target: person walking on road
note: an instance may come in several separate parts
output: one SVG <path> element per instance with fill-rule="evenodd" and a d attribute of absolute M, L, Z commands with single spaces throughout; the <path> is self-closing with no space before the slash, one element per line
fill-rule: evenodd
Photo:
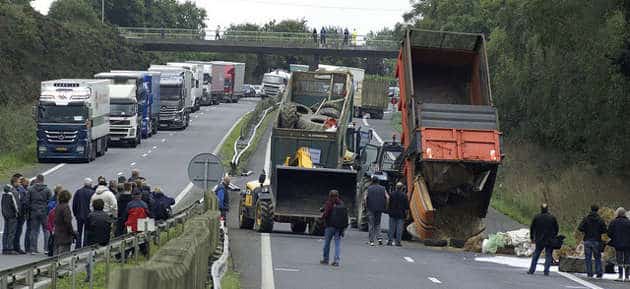
<path fill-rule="evenodd" d="M 73 197 L 72 204 L 72 211 L 76 220 L 77 224 L 77 237 L 76 248 L 81 248 L 84 244 L 85 239 L 83 236 L 85 230 L 85 226 L 87 218 L 90 212 L 90 201 L 95 191 L 93 190 L 92 185 L 92 180 L 89 178 L 85 178 L 83 187 L 76 191 Z"/>
<path fill-rule="evenodd" d="M 29 218 L 30 228 L 30 241 L 28 251 L 32 254 L 38 254 L 38 240 L 40 229 L 44 235 L 44 244 L 48 244 L 48 233 L 46 229 L 47 219 L 48 214 L 47 209 L 48 200 L 52 197 L 52 193 L 48 187 L 44 183 L 44 176 L 40 174 L 36 176 L 33 184 L 28 189 Z"/>
<path fill-rule="evenodd" d="M 103 200 L 105 205 L 104 208 L 104 212 L 110 214 L 114 219 L 117 215 L 118 207 L 116 198 L 113 193 L 109 190 L 107 186 L 103 185 L 99 185 L 96 189 L 90 200 L 90 205 L 95 201 L 93 200 L 99 199 Z M 90 208 L 92 212 L 94 208 Z"/>
<path fill-rule="evenodd" d="M 133 183 L 125 183 L 122 191 L 118 197 L 118 209 L 119 207 L 117 218 L 117 224 L 115 232 L 115 236 L 122 236 L 125 232 L 125 218 L 127 205 L 132 201 L 133 197 L 132 198 Z"/>
<path fill-rule="evenodd" d="M 340 263 L 341 238 L 344 236 L 344 232 L 348 224 L 348 218 L 347 209 L 341 199 L 337 190 L 332 190 L 329 192 L 329 196 L 324 206 L 323 212 L 321 217 L 324 222 L 325 228 L 324 235 L 323 258 L 320 262 L 322 264 L 329 265 L 330 244 L 333 238 L 335 243 L 335 254 L 333 262 L 331 265 L 337 267 Z"/>
<path fill-rule="evenodd" d="M 630 282 L 630 221 L 626 215 L 626 211 L 622 206 L 616 210 L 616 218 L 609 224 L 607 233 L 611 240 L 610 239 L 609 245 L 615 248 L 616 254 L 616 259 L 619 271 L 618 281 L 622 281 L 624 276 L 623 272 L 625 271 L 625 280 Z"/>
<path fill-rule="evenodd" d="M 97 198 L 91 206 L 95 209 L 89 215 L 86 220 L 86 246 L 96 245 L 105 246 L 109 244 L 111 231 L 112 221 L 111 217 L 103 211 L 105 205 L 103 200 Z M 89 266 L 93 263 L 89 261 L 86 266 L 87 276 L 85 282 L 89 282 L 91 276 L 92 266 Z"/>
<path fill-rule="evenodd" d="M 11 184 L 6 184 L 3 189 L 2 197 L 0 203 L 1 211 L 4 221 L 4 225 L 2 237 L 2 253 L 6 255 L 12 255 L 17 254 L 14 247 L 14 241 L 17 228 L 17 221 L 19 213 L 19 208 L 17 200 L 17 191 Z M 12 183 L 15 183 L 12 178 Z"/>
<path fill-rule="evenodd" d="M 403 183 L 399 182 L 396 185 L 395 191 L 390 195 L 389 206 L 389 221 L 388 240 L 387 245 L 390 246 L 393 244 L 396 246 L 402 246 L 401 242 L 403 231 L 404 219 L 409 206 Z"/>
<path fill-rule="evenodd" d="M 535 216 L 530 227 L 530 236 L 532 243 L 535 243 L 535 250 L 532 256 L 532 259 L 530 267 L 527 273 L 531 275 L 535 272 L 538 260 L 544 249 L 545 254 L 544 273 L 545 277 L 549 275 L 549 269 L 551 265 L 553 257 L 552 255 L 553 251 L 552 243 L 553 239 L 558 235 L 559 227 L 556 218 L 548 212 L 548 204 L 544 203 L 541 206 L 541 213 Z"/>
<path fill-rule="evenodd" d="M 221 217 L 227 225 L 227 215 L 229 211 L 229 188 L 231 180 L 229 176 L 226 175 L 223 179 L 222 183 L 216 186 L 215 193 L 218 200 L 218 206 L 221 213 Z"/>
<path fill-rule="evenodd" d="M 593 277 L 592 259 L 594 256 L 595 262 L 595 273 L 598 278 L 603 278 L 603 273 L 601 259 L 601 254 L 603 247 L 601 236 L 602 234 L 606 233 L 606 225 L 603 219 L 598 215 L 599 205 L 591 205 L 591 212 L 583 219 L 578 228 L 579 231 L 584 233 L 583 244 L 584 244 L 585 262 L 586 271 L 589 278 Z"/>
<path fill-rule="evenodd" d="M 15 252 L 19 254 L 25 254 L 25 251 L 21 249 L 20 239 L 23 231 L 23 228 L 27 218 L 28 207 L 27 198 L 27 191 L 23 185 L 23 176 L 20 174 L 14 174 L 11 183 L 14 188 L 17 192 L 16 199 L 18 206 L 18 214 L 15 234 L 13 242 L 14 242 L 13 247 Z"/>
<path fill-rule="evenodd" d="M 380 245 L 383 245 L 383 241 L 381 237 L 380 226 L 382 213 L 386 211 L 387 202 L 389 197 L 385 187 L 384 187 L 378 183 L 378 178 L 375 174 L 372 178 L 372 183 L 368 186 L 366 195 L 365 196 L 365 201 L 368 215 L 369 245 L 373 247 L 376 239 Z"/>
<path fill-rule="evenodd" d="M 71 246 L 76 235 L 72 223 L 72 215 L 69 204 L 71 197 L 71 193 L 66 190 L 62 190 L 58 195 L 58 203 L 55 209 L 54 228 L 54 254 L 57 255 L 71 251 Z"/>

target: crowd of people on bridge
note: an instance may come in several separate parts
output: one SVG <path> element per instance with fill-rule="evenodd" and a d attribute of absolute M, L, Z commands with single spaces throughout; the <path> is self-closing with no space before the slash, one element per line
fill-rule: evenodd
<path fill-rule="evenodd" d="M 583 240 L 585 257 L 585 270 L 589 278 L 595 277 L 599 278 L 603 278 L 602 259 L 602 253 L 607 245 L 615 249 L 615 257 L 618 268 L 618 281 L 623 281 L 625 276 L 625 281 L 630 281 L 630 219 L 628 219 L 626 210 L 622 207 L 618 208 L 615 212 L 615 218 L 607 225 L 600 215 L 598 214 L 599 206 L 595 204 L 590 207 L 590 213 L 584 217 L 577 229 L 584 234 Z M 548 205 L 544 203 L 541 206 L 541 212 L 533 218 L 530 228 L 530 236 L 531 240 L 535 245 L 535 250 L 533 254 L 530 267 L 527 273 L 533 275 L 536 269 L 541 252 L 545 251 L 545 258 L 543 274 L 548 276 L 552 262 L 554 249 L 559 249 L 562 244 L 562 237 L 558 236 L 559 228 L 557 220 L 549 211 Z M 605 233 L 610 239 L 607 244 L 601 239 Z M 593 272 L 593 257 L 595 260 L 595 272 Z"/>
<path fill-rule="evenodd" d="M 159 187 L 151 188 L 137 170 L 132 170 L 130 178 L 122 176 L 109 181 L 103 176 L 98 177 L 95 185 L 90 177 L 83 180 L 83 186 L 73 194 L 61 185 L 56 185 L 52 190 L 47 186 L 43 175 L 38 175 L 30 181 L 17 172 L 3 188 L 1 206 L 4 223 L 2 238 L 2 253 L 6 255 L 45 253 L 50 256 L 70 252 L 74 243 L 74 249 L 94 245 L 108 245 L 110 238 L 138 231 L 138 219 L 151 218 L 159 222 L 168 219 L 171 214 L 171 208 L 175 203 L 174 199 L 165 195 Z M 40 251 L 38 244 L 40 231 L 44 237 L 44 251 Z M 146 254 L 146 250 L 140 246 L 141 253 Z M 23 240 L 21 237 L 25 228 Z"/>
<path fill-rule="evenodd" d="M 319 32 L 319 38 L 318 36 L 318 32 L 316 28 L 313 28 L 312 35 L 315 44 L 321 45 L 323 47 L 327 45 L 327 40 L 329 36 L 334 39 L 340 38 L 339 35 L 343 35 L 343 40 L 342 45 L 349 46 L 347 45 L 357 46 L 357 39 L 358 35 L 356 29 L 355 29 L 350 33 L 347 27 L 342 31 L 337 31 L 336 29 L 328 30 L 323 26 Z"/>

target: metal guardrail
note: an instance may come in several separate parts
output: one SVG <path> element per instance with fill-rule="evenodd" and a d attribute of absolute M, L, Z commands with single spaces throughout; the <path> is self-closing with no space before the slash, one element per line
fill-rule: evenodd
<path fill-rule="evenodd" d="M 327 33 L 325 45 L 321 43 L 321 35 L 318 33 L 315 39 L 313 34 L 306 32 L 279 32 L 245 31 L 221 30 L 217 39 L 216 34 L 216 30 L 206 29 L 187 29 L 153 28 L 119 27 L 118 30 L 121 36 L 128 38 L 157 40 L 161 39 L 168 40 L 200 40 L 211 41 L 218 44 L 229 45 L 265 46 L 276 47 L 317 48 L 334 49 L 357 50 L 397 50 L 400 44 L 398 40 L 391 38 L 377 38 L 366 35 L 356 35 L 356 37 L 350 36 L 345 39 L 343 34 L 335 33 Z"/>
<path fill-rule="evenodd" d="M 76 288 L 76 274 L 85 270 L 85 265 L 92 264 L 97 261 L 105 261 L 105 275 L 109 275 L 112 255 L 120 261 L 116 262 L 123 264 L 127 262 L 127 255 L 130 250 L 134 250 L 134 262 L 138 262 L 140 244 L 160 243 L 160 234 L 167 231 L 180 224 L 184 224 L 194 213 L 194 209 L 201 203 L 195 202 L 169 219 L 156 225 L 156 230 L 152 232 L 139 232 L 127 234 L 114 239 L 106 246 L 99 246 L 95 245 L 81 248 L 67 253 L 7 269 L 0 270 L 0 289 L 17 288 L 50 288 L 55 289 L 57 285 L 57 280 L 59 276 L 70 274 L 73 289 Z M 93 288 L 93 281 L 90 277 L 89 288 Z"/>

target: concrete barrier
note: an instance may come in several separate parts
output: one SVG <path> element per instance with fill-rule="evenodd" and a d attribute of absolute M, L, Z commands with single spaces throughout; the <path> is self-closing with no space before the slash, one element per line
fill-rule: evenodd
<path fill-rule="evenodd" d="M 199 289 L 206 288 L 209 280 L 209 258 L 219 243 L 219 213 L 216 209 L 217 203 L 214 194 L 207 193 L 205 197 L 205 207 L 209 209 L 201 215 L 192 218 L 186 222 L 183 233 L 163 246 L 149 261 L 141 265 L 124 267 L 113 270 L 109 277 L 108 289 L 159 289 L 164 288 Z"/>

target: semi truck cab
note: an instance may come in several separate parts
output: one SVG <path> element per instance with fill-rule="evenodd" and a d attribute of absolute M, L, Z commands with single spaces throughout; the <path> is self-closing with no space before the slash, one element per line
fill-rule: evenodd
<path fill-rule="evenodd" d="M 178 74 L 169 74 L 163 71 L 160 86 L 161 97 L 160 118 L 160 127 L 169 128 L 178 128 L 183 129 L 187 127 L 189 122 L 189 113 L 185 104 L 185 98 L 186 90 L 183 77 Z"/>
<path fill-rule="evenodd" d="M 139 119 L 141 115 L 136 97 L 135 87 L 132 85 L 110 85 L 110 142 L 115 143 L 119 142 L 124 143 L 128 143 L 133 147 L 135 147 L 141 143 L 141 123 Z"/>

